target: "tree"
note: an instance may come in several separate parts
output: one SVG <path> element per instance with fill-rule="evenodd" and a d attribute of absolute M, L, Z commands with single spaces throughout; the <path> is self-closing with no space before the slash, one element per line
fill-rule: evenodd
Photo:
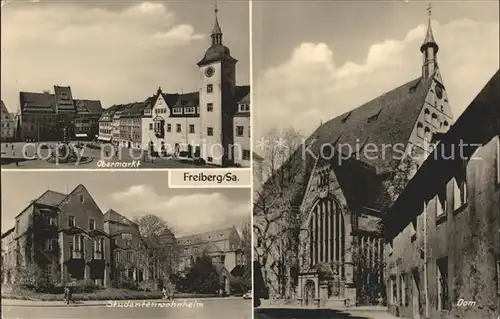
<path fill-rule="evenodd" d="M 150 214 L 134 219 L 134 221 L 139 225 L 139 232 L 146 242 L 143 248 L 141 246 L 141 259 L 147 263 L 148 267 L 152 265 L 156 266 L 161 272 L 163 278 L 165 279 L 170 277 L 174 272 L 178 264 L 180 253 L 179 246 L 174 234 L 168 225 L 166 221 L 157 216 L 152 214 Z"/>
<path fill-rule="evenodd" d="M 185 278 L 185 287 L 188 292 L 202 293 L 211 294 L 217 293 L 221 286 L 220 277 L 215 267 L 212 262 L 211 258 L 208 255 L 204 254 L 202 256 L 195 259 Z"/>
<path fill-rule="evenodd" d="M 288 298 L 292 293 L 291 273 L 294 268 L 298 269 L 298 256 L 299 238 L 303 221 L 303 217 L 300 212 L 296 198 L 297 193 L 305 186 L 304 164 L 306 159 L 303 159 L 300 147 L 304 141 L 300 133 L 291 128 L 280 131 L 274 129 L 267 133 L 264 139 L 265 148 L 263 152 L 262 168 L 266 181 L 255 193 L 254 200 L 254 232 L 257 239 L 257 244 L 255 248 L 255 254 L 262 268 L 264 281 L 272 290 Z M 268 271 L 273 271 L 279 282 L 277 286 L 268 275 Z M 278 267 L 271 267 L 274 263 Z"/>
<path fill-rule="evenodd" d="M 412 150 L 408 150 L 395 168 L 390 176 L 386 181 L 386 188 L 388 192 L 391 197 L 392 202 L 395 202 L 399 196 L 403 191 L 412 177 L 414 176 L 418 168 L 415 159 L 417 154 Z"/>

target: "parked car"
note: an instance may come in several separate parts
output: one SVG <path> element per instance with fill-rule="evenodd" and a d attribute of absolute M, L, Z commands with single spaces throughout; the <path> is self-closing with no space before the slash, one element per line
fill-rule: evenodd
<path fill-rule="evenodd" d="M 243 299 L 252 299 L 252 290 L 249 290 L 248 292 L 243 295 Z"/>

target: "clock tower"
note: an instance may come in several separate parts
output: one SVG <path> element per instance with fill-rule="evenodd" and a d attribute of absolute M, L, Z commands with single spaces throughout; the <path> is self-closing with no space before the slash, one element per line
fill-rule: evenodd
<path fill-rule="evenodd" d="M 233 120 L 233 114 L 236 108 L 236 102 L 234 96 L 236 82 L 235 75 L 235 69 L 237 60 L 231 57 L 229 48 L 223 45 L 222 38 L 223 34 L 218 21 L 218 10 L 216 5 L 215 10 L 215 21 L 211 36 L 211 45 L 207 50 L 203 58 L 198 64 L 200 72 L 199 101 L 201 153 L 201 157 L 208 163 L 223 166 L 228 166 L 233 164 L 233 156 L 231 150 L 234 143 Z"/>

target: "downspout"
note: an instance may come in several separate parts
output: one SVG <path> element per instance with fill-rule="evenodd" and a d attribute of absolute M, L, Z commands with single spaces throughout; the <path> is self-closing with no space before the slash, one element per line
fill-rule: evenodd
<path fill-rule="evenodd" d="M 425 201 L 424 203 L 424 278 L 425 300 L 425 318 L 429 318 L 429 303 L 428 282 L 428 278 L 427 259 L 427 245 L 428 241 L 427 234 L 427 207 Z"/>

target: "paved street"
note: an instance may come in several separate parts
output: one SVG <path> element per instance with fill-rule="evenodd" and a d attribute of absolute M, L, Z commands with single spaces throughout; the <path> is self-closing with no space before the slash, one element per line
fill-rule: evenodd
<path fill-rule="evenodd" d="M 162 158 L 150 159 L 145 153 L 138 149 L 120 148 L 117 147 L 118 153 L 111 149 L 111 146 L 100 149 L 94 149 L 86 147 L 80 153 L 82 157 L 92 158 L 92 161 L 85 163 L 70 163 L 66 164 L 60 163 L 50 163 L 45 159 L 49 157 L 50 149 L 42 149 L 39 144 L 33 143 L 1 143 L 2 168 L 25 169 L 38 169 L 71 168 L 94 169 L 100 168 L 104 169 L 139 168 L 206 168 L 211 166 L 196 165 L 188 163 L 184 163 L 171 158 Z M 47 142 L 46 144 L 52 148 L 56 148 L 57 142 Z M 141 164 L 137 166 L 131 164 L 137 163 L 138 160 Z"/>
<path fill-rule="evenodd" d="M 126 319 L 130 318 L 161 319 L 167 318 L 178 319 L 189 319 L 193 318 L 209 319 L 222 318 L 251 319 L 252 304 L 251 300 L 247 300 L 230 298 L 214 298 L 208 299 L 196 301 L 203 307 L 195 307 L 193 303 L 195 299 L 186 299 L 186 303 L 192 302 L 192 307 L 186 306 L 182 306 L 183 300 L 176 300 L 177 306 L 173 307 L 112 307 L 108 304 L 93 304 L 89 301 L 87 305 L 71 306 L 62 306 L 51 303 L 47 305 L 40 305 L 24 306 L 20 303 L 11 303 L 2 301 L 2 317 L 7 319 L 16 318 L 22 319 L 37 318 L 43 319 L 54 318 L 87 318 Z M 121 305 L 127 301 L 118 301 Z"/>
<path fill-rule="evenodd" d="M 288 308 L 286 307 L 280 308 L 275 307 L 271 308 L 260 308 L 255 310 L 255 315 L 254 319 L 276 319 L 280 318 L 301 319 L 311 318 L 324 319 L 395 319 L 397 318 L 385 311 L 375 310 L 365 310 L 367 309 L 359 310 L 354 308 L 347 310 L 320 309 L 316 308 L 303 308 L 293 307 Z"/>

